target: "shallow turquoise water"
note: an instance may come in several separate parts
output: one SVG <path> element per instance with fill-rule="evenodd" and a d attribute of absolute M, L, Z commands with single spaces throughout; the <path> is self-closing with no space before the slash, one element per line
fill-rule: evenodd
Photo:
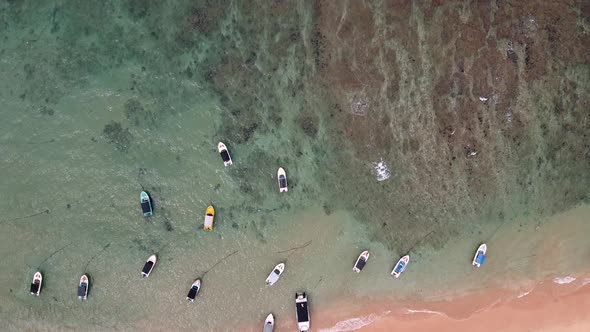
<path fill-rule="evenodd" d="M 367 247 L 376 252 L 362 277 L 372 280 L 369 295 L 402 288 L 389 283 L 388 270 L 394 259 L 410 251 L 431 260 L 435 251 L 456 240 L 469 247 L 493 238 L 499 228 L 511 224 L 519 216 L 546 216 L 588 200 L 588 117 L 583 112 L 589 89 L 587 65 L 555 54 L 555 71 L 544 73 L 545 82 L 526 78 L 525 47 L 518 49 L 519 96 L 504 96 L 511 79 L 498 69 L 489 96 L 494 103 L 483 104 L 473 87 L 475 74 L 468 75 L 470 93 L 460 79 L 447 83 L 453 88 L 446 92 L 434 82 L 446 66 L 446 48 L 437 46 L 439 31 L 425 23 L 426 10 L 412 9 L 410 19 L 374 16 L 376 28 L 418 30 L 384 40 L 382 45 L 363 35 L 364 23 L 373 24 L 354 3 L 325 8 L 313 2 L 216 2 L 179 0 L 154 2 L 139 1 L 65 2 L 0 1 L 0 90 L 1 216 L 0 254 L 6 257 L 0 277 L 1 319 L 9 329 L 79 329 L 90 322 L 94 330 L 139 328 L 155 321 L 150 315 L 167 315 L 176 329 L 207 329 L 265 316 L 269 310 L 288 315 L 294 290 L 314 290 L 314 300 L 321 303 L 343 292 L 359 293 L 360 280 L 347 275 L 357 254 Z M 188 308 L 182 299 L 191 282 L 214 265 L 203 285 L 203 300 Z M 269 292 L 262 282 L 271 268 L 287 258 L 287 278 Z M 92 276 L 91 300 L 81 305 L 75 300 L 75 284 L 84 271 Z M 46 276 L 42 298 L 33 300 L 26 291 L 33 273 L 40 268 Z M 137 197 L 142 189 L 151 192 L 156 214 L 147 221 L 140 214 Z M 161 256 L 152 278 L 142 281 L 138 274 L 144 260 L 155 251 Z M 215 232 L 205 234 L 200 227 L 207 204 L 216 206 Z M 229 146 L 235 165 L 225 169 L 215 148 L 220 139 Z M 279 195 L 275 171 L 281 166 L 288 171 L 290 193 Z M 463 103 L 474 109 L 480 120 L 452 108 Z M 364 74 L 352 79 L 340 65 L 351 59 L 350 67 Z M 449 100 L 451 116 L 440 110 L 440 100 Z M 422 286 L 412 278 L 404 286 L 417 290 Z M 423 57 L 419 67 L 412 63 L 413 51 Z M 540 42 L 548 37 L 540 33 L 529 38 Z M 509 42 L 498 35 L 498 49 Z M 414 49 L 412 40 L 420 39 L 421 49 Z M 503 53 L 488 45 L 487 53 Z M 479 59 L 466 55 L 468 64 Z M 281 252 L 311 243 L 303 249 Z M 368 9 L 379 13 L 378 3 Z M 398 91 L 390 91 L 397 78 Z M 392 61 L 387 49 L 396 51 Z M 389 77 L 382 84 L 379 73 Z M 464 270 L 453 268 L 454 277 Z"/>

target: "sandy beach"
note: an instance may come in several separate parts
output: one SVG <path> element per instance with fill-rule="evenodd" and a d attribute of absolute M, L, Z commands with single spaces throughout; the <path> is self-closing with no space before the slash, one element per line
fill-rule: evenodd
<path fill-rule="evenodd" d="M 327 313 L 315 324 L 319 331 L 327 332 L 346 331 L 412 331 L 417 332 L 438 331 L 442 332 L 493 331 L 518 332 L 525 331 L 587 331 L 590 327 L 590 284 L 590 273 L 579 277 L 575 281 L 568 284 L 559 284 L 552 280 L 548 280 L 527 291 L 509 291 L 505 289 L 496 289 L 457 298 L 447 302 L 383 303 L 348 304 L 338 304 L 339 309 Z M 357 318 L 348 318 L 351 314 Z"/>

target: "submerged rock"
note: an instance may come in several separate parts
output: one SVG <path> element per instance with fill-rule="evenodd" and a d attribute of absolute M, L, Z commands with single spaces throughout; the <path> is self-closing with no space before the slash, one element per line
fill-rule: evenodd
<path fill-rule="evenodd" d="M 116 149 L 122 152 L 127 152 L 132 140 L 132 136 L 128 128 L 123 128 L 119 122 L 112 121 L 104 127 L 102 135 L 108 142 L 114 145 Z"/>

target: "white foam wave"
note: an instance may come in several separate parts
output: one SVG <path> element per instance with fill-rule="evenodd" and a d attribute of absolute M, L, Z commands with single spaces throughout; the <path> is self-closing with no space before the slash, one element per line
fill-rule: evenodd
<path fill-rule="evenodd" d="M 590 278 L 585 278 L 583 281 L 582 286 L 584 286 L 588 284 L 590 284 Z"/>
<path fill-rule="evenodd" d="M 429 314 L 433 314 L 443 316 L 447 316 L 446 314 L 442 312 L 434 311 L 426 309 L 406 309 L 406 313 L 409 314 L 424 313 Z"/>
<path fill-rule="evenodd" d="M 369 314 L 371 315 L 355 318 L 353 318 L 337 322 L 334 326 L 324 329 L 320 329 L 320 332 L 337 332 L 354 331 L 371 324 L 383 316 L 375 314 Z M 389 311 L 383 314 L 386 315 L 391 312 Z"/>
<path fill-rule="evenodd" d="M 553 282 L 559 284 L 568 284 L 576 280 L 576 278 L 571 276 L 567 276 L 565 277 L 557 277 L 553 279 Z"/>
<path fill-rule="evenodd" d="M 531 293 L 532 290 L 528 290 L 530 291 L 526 291 L 521 293 L 517 296 L 517 298 L 521 298 L 526 296 Z"/>
<path fill-rule="evenodd" d="M 373 171 L 374 174 L 378 182 L 379 181 L 383 181 L 389 179 L 391 176 L 391 172 L 389 168 L 382 159 L 378 162 L 376 162 L 372 163 Z"/>

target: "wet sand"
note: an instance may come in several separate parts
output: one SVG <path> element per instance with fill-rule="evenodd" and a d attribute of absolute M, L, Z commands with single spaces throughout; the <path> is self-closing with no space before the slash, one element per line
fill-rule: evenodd
<path fill-rule="evenodd" d="M 350 305 L 340 303 L 337 311 L 326 311 L 315 325 L 321 331 L 327 332 L 344 331 L 411 331 L 415 332 L 438 331 L 442 332 L 493 331 L 515 332 L 528 331 L 587 331 L 590 326 L 590 318 L 587 313 L 590 312 L 590 274 L 586 274 L 580 281 L 565 285 L 556 283 L 552 280 L 548 280 L 528 291 L 508 291 L 504 289 L 489 290 L 482 293 L 460 297 L 448 302 L 369 303 Z"/>

